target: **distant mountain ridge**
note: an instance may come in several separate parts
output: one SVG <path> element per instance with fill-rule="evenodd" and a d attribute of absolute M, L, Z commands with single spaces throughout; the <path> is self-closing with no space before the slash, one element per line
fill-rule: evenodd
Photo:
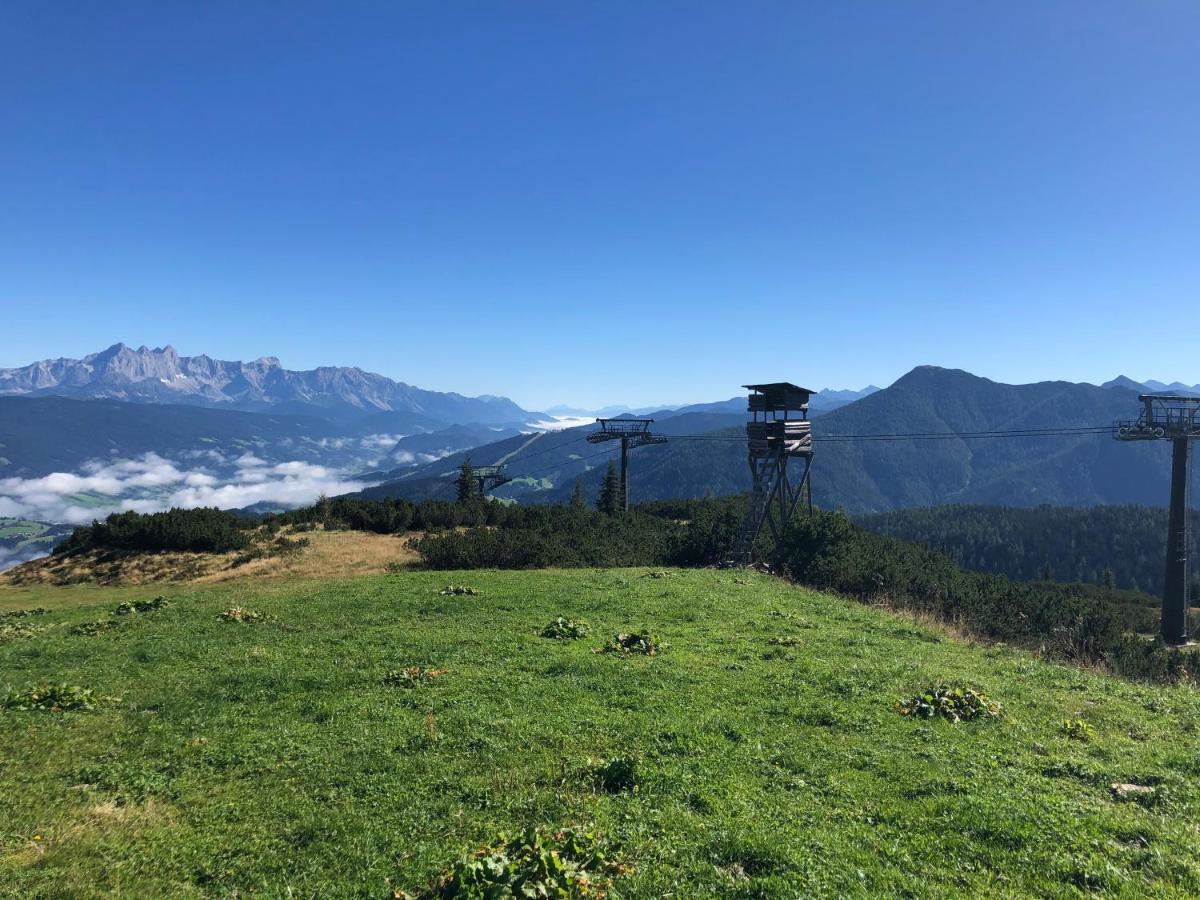
<path fill-rule="evenodd" d="M 0 369 L 0 396 L 61 396 L 145 403 L 170 403 L 285 414 L 312 414 L 343 421 L 378 413 L 402 413 L 416 421 L 452 424 L 473 422 L 510 425 L 524 423 L 542 415 L 524 410 L 508 398 L 489 395 L 474 397 L 426 390 L 354 367 L 322 367 L 305 371 L 286 370 L 276 357 L 261 357 L 251 362 L 217 360 L 205 355 L 181 357 L 173 347 L 135 348 L 120 343 L 80 359 L 63 358 L 39 361 L 20 368 Z"/>
<path fill-rule="evenodd" d="M 1200 396 L 1200 384 L 1188 385 L 1178 381 L 1169 384 L 1156 380 L 1149 380 L 1142 382 L 1138 382 L 1124 375 L 1121 375 L 1101 385 L 1105 388 L 1119 387 L 1144 393 L 1168 393 Z"/>

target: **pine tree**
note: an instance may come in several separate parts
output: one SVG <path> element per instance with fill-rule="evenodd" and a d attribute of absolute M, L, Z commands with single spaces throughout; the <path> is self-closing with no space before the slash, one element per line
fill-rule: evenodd
<path fill-rule="evenodd" d="M 585 507 L 585 497 L 584 490 L 581 479 L 576 479 L 570 501 L 570 507 L 577 510 Z"/>
<path fill-rule="evenodd" d="M 622 510 L 622 495 L 620 478 L 614 462 L 610 460 L 608 464 L 607 471 L 602 483 L 597 504 L 599 511 L 609 515 L 615 515 Z"/>
<path fill-rule="evenodd" d="M 469 457 L 466 457 L 460 467 L 460 471 L 456 482 L 458 503 L 463 504 L 470 502 L 475 497 L 476 482 L 472 465 Z"/>

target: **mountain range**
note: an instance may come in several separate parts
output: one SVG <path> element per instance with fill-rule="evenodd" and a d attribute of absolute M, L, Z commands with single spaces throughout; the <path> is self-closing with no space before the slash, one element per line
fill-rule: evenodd
<path fill-rule="evenodd" d="M 284 369 L 276 357 L 262 357 L 251 362 L 215 360 L 207 356 L 180 356 L 172 346 L 134 349 L 120 342 L 102 351 L 77 359 L 42 360 L 20 368 L 0 369 L 0 395 L 55 396 L 148 403 L 172 403 L 247 411 L 314 415 L 345 422 L 385 413 L 388 428 L 470 423 L 523 424 L 544 414 L 526 411 L 507 398 L 487 395 L 475 397 L 425 390 L 353 367 L 321 367 L 303 372 Z"/>
<path fill-rule="evenodd" d="M 1126 376 L 1122 375 L 1102 384 L 1104 388 L 1118 387 L 1143 393 L 1161 393 L 1200 396 L 1200 384 L 1188 385 L 1177 381 L 1168 384 L 1157 380 L 1150 380 L 1143 382 L 1138 382 Z"/>

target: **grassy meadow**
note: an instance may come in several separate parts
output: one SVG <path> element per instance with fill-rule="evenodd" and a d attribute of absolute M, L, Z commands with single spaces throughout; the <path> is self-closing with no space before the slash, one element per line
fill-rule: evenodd
<path fill-rule="evenodd" d="M 236 579 L 215 584 L 9 587 L 0 590 L 0 613 L 44 607 L 46 614 L 0 618 L 0 695 L 48 682 L 91 688 L 98 699 L 91 710 L 0 709 L 0 895 L 19 897 L 389 897 L 397 888 L 415 892 L 467 851 L 529 827 L 587 826 L 602 834 L 625 867 L 612 892 L 624 897 L 967 896 L 1194 896 L 1200 893 L 1199 697 L 1191 687 L 1145 686 L 1046 662 L 1008 648 L 971 645 L 930 626 L 748 572 L 629 570 L 388 574 L 344 579 Z M 896 705 L 941 682 L 970 685 L 1002 705 L 1000 717 L 958 723 L 903 717 Z M 592 652 L 620 633 L 646 628 L 668 646 L 654 657 Z M 578 640 L 547 640 L 538 632 L 558 615 L 588 621 L 592 633 Z M 118 603 L 166 595 L 165 609 L 114 616 Z M 1120 799 L 1109 786 L 1129 782 L 1154 790 Z M 387 678 L 415 666 L 436 673 L 428 679 Z M 447 584 L 471 585 L 479 595 L 443 596 Z M 258 621 L 222 619 L 231 608 L 262 614 Z M 83 622 L 116 622 L 91 634 L 71 633 Z"/>

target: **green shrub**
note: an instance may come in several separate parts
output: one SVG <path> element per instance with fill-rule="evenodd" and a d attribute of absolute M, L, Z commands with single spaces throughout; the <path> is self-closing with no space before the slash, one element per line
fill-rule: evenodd
<path fill-rule="evenodd" d="M 619 653 L 624 655 L 637 654 L 655 656 L 666 646 L 648 631 L 628 633 L 619 633 L 615 634 L 612 642 L 593 651 L 599 653 Z"/>
<path fill-rule="evenodd" d="M 560 616 L 548 623 L 540 632 L 540 636 L 560 640 L 575 640 L 585 637 L 591 632 L 587 623 L 581 620 L 568 619 Z"/>
<path fill-rule="evenodd" d="M 68 711 L 90 711 L 103 702 L 118 702 L 119 698 L 98 695 L 91 689 L 65 683 L 51 684 L 43 683 L 22 691 L 10 690 L 4 695 L 2 706 L 7 709 L 59 712 Z"/>
<path fill-rule="evenodd" d="M 428 887 L 413 894 L 397 890 L 395 897 L 410 900 L 431 900 L 435 898 L 470 898 L 480 900 L 507 898 L 602 898 L 608 895 L 613 877 L 626 872 L 630 869 L 615 862 L 605 841 L 593 832 L 571 827 L 551 832 L 528 831 L 520 837 L 510 839 L 501 834 L 495 844 L 465 854 Z"/>
<path fill-rule="evenodd" d="M 137 599 L 123 602 L 114 610 L 114 615 L 125 615 L 150 612 L 159 610 L 169 605 L 169 600 L 163 596 L 158 596 L 150 600 Z"/>
<path fill-rule="evenodd" d="M 898 708 L 902 715 L 930 719 L 940 716 L 956 723 L 981 718 L 994 718 L 1000 715 L 1000 705 L 988 698 L 983 694 L 970 688 L 942 684 L 899 704 Z"/>

